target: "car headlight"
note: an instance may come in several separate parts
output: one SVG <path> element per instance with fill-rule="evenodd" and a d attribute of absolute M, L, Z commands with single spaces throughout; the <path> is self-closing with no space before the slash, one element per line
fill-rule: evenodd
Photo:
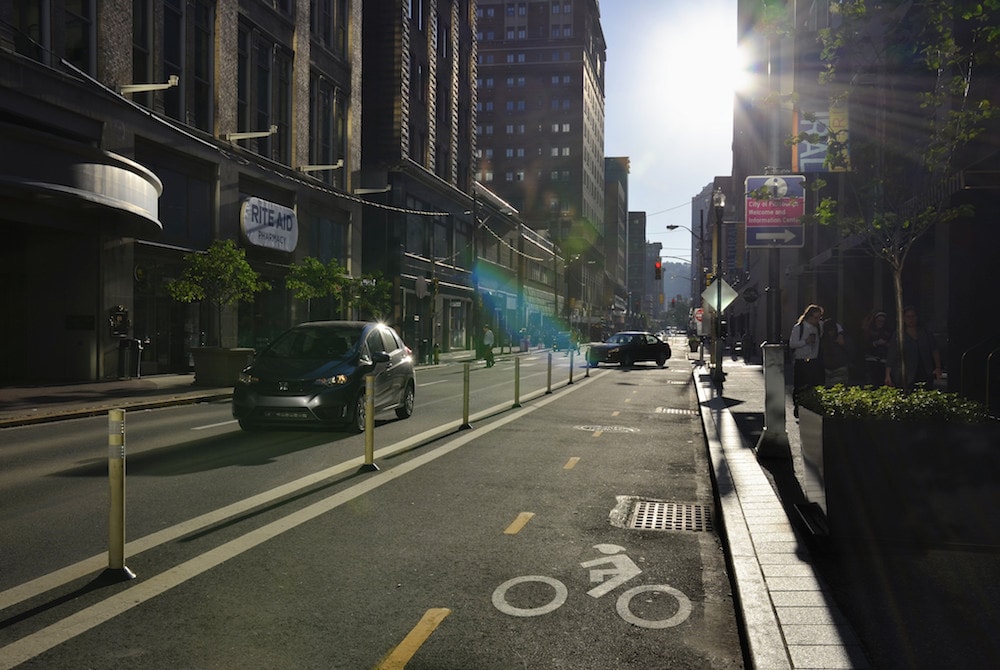
<path fill-rule="evenodd" d="M 314 380 L 314 384 L 326 387 L 338 386 L 348 383 L 348 376 L 344 374 L 339 374 L 334 376 L 319 378 Z"/>
<path fill-rule="evenodd" d="M 611 354 L 616 354 L 620 352 L 620 347 L 613 347 L 615 348 L 611 348 L 608 353 Z"/>
<path fill-rule="evenodd" d="M 258 377 L 249 372 L 241 372 L 238 377 L 238 382 L 242 384 L 251 385 L 256 383 L 260 381 Z"/>

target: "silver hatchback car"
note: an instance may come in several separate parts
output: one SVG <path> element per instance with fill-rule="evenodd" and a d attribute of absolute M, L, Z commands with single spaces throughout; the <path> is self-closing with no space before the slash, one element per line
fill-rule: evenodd
<path fill-rule="evenodd" d="M 372 373 L 375 382 L 374 401 L 376 413 L 394 409 L 398 418 L 405 419 L 413 413 L 415 393 L 414 363 L 411 351 L 392 327 L 376 322 L 327 321 L 303 323 L 286 331 L 267 347 L 256 355 L 251 365 L 241 373 L 232 398 L 232 413 L 244 430 L 295 425 L 346 426 L 360 432 L 364 430 L 366 408 L 365 377 Z"/>

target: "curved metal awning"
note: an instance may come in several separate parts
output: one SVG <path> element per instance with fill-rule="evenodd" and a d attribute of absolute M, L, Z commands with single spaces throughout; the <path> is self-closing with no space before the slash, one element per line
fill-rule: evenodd
<path fill-rule="evenodd" d="M 158 215 L 158 200 L 162 192 L 162 184 L 153 172 L 126 158 L 71 139 L 52 135 L 18 125 L 0 123 L 0 154 L 6 157 L 0 168 L 0 193 L 5 201 L 4 217 L 32 224 L 131 237 L 158 237 L 163 230 Z"/>

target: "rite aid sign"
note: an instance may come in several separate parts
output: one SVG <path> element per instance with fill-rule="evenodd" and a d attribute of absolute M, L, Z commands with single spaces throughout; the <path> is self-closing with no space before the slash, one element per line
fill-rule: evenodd
<path fill-rule="evenodd" d="M 257 246 L 288 252 L 294 251 L 297 245 L 298 233 L 297 217 L 292 209 L 251 196 L 243 202 L 241 209 L 241 228 L 249 244 Z"/>

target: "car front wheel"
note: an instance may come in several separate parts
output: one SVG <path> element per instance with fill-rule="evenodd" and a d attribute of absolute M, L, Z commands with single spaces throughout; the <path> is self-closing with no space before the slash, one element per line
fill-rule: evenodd
<path fill-rule="evenodd" d="M 665 365 L 667 358 L 665 354 L 659 354 L 656 363 L 659 368 L 663 368 Z"/>
<path fill-rule="evenodd" d="M 409 418 L 413 413 L 415 397 L 413 383 L 408 383 L 405 390 L 401 404 L 395 410 L 397 418 L 402 419 Z"/>
<path fill-rule="evenodd" d="M 364 393 L 360 393 L 356 399 L 352 427 L 356 432 L 363 433 L 366 428 L 366 419 L 367 407 L 366 396 Z"/>

